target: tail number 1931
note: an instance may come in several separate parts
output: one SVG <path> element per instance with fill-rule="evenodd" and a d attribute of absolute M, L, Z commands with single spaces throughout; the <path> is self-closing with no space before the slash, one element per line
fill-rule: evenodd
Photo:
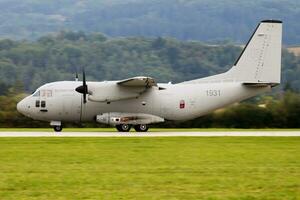
<path fill-rule="evenodd" d="M 206 95 L 209 96 L 221 96 L 221 90 L 206 90 Z"/>

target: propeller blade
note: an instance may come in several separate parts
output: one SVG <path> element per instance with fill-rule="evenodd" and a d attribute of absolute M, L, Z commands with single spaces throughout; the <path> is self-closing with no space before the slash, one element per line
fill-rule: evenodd
<path fill-rule="evenodd" d="M 85 104 L 87 101 L 86 96 L 88 93 L 88 85 L 87 87 L 86 81 L 85 72 L 83 68 L 83 82 L 82 80 L 83 84 L 82 85 L 77 87 L 75 90 L 79 93 L 83 94 L 83 103 Z"/>
<path fill-rule="evenodd" d="M 83 99 L 84 105 L 87 101 L 86 99 L 86 95 L 88 92 L 88 87 L 86 83 L 86 80 L 85 71 L 83 67 L 83 87 L 84 91 L 83 95 Z"/>
<path fill-rule="evenodd" d="M 86 93 L 83 93 L 83 103 L 85 104 L 87 102 L 86 97 Z"/>
<path fill-rule="evenodd" d="M 82 72 L 83 74 L 83 86 L 86 86 L 86 79 L 85 75 L 85 71 L 84 68 Z"/>

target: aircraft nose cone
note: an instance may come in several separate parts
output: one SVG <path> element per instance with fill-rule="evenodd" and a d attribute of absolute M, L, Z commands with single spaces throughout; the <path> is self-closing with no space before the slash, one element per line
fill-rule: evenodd
<path fill-rule="evenodd" d="M 25 105 L 23 100 L 21 101 L 17 104 L 17 108 L 18 112 L 22 113 L 23 115 L 25 112 Z"/>

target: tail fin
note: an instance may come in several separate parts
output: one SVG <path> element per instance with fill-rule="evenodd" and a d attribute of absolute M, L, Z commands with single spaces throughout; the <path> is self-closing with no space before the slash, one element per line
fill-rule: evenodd
<path fill-rule="evenodd" d="M 281 57 L 282 35 L 282 22 L 278 20 L 264 20 L 259 23 L 244 49 L 240 55 L 232 68 L 228 71 L 224 73 L 200 79 L 189 81 L 185 83 L 194 83 L 222 81 L 237 81 L 242 82 L 245 84 L 253 85 L 268 84 L 275 85 L 280 83 L 281 73 Z"/>
<path fill-rule="evenodd" d="M 245 47 L 237 60 L 231 70 L 229 70 L 227 74 L 232 78 L 236 80 L 241 81 L 245 83 L 273 83 L 275 84 L 280 83 L 281 73 L 281 56 L 282 34 L 282 22 L 277 20 L 264 20 L 259 24 Z"/>

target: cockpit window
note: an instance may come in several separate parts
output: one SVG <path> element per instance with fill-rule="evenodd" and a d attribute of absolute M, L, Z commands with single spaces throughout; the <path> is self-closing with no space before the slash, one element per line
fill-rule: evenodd
<path fill-rule="evenodd" d="M 32 96 L 37 97 L 41 96 L 40 95 L 40 91 L 36 91 Z"/>
<path fill-rule="evenodd" d="M 52 90 L 41 90 L 41 97 L 52 97 Z"/>
<path fill-rule="evenodd" d="M 35 97 L 52 97 L 53 95 L 52 90 L 37 90 L 39 91 L 34 92 L 32 96 Z"/>

